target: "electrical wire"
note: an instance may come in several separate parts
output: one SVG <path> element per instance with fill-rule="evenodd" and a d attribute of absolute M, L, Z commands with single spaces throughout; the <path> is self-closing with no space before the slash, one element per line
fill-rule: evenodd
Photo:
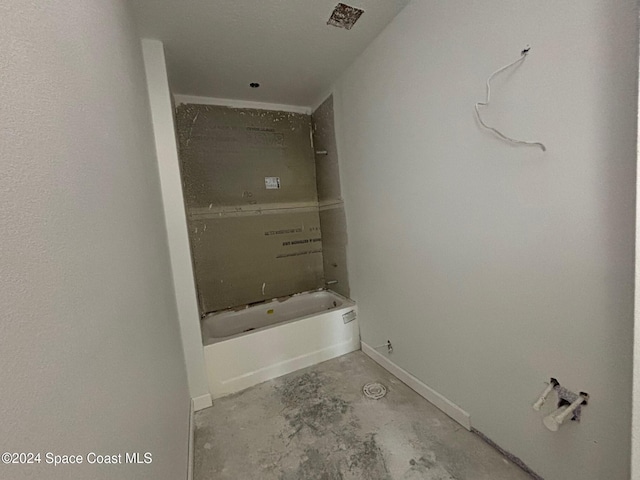
<path fill-rule="evenodd" d="M 490 102 L 491 92 L 490 82 L 496 75 L 525 60 L 529 52 L 530 48 L 528 47 L 521 52 L 521 57 L 509 64 L 497 70 L 490 75 L 486 82 L 487 92 L 485 102 L 479 102 L 475 104 L 475 111 L 478 120 L 483 127 L 491 131 L 504 140 L 512 143 L 533 146 L 539 146 L 543 151 L 547 151 L 544 144 L 540 142 L 517 140 L 505 135 L 497 129 L 486 124 L 481 117 L 479 107 L 482 106 L 488 106 Z"/>

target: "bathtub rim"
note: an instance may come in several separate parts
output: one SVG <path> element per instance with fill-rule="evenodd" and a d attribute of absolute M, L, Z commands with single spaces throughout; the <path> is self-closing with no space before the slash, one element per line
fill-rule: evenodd
<path fill-rule="evenodd" d="M 286 296 L 287 299 L 296 296 L 301 296 L 307 294 L 322 292 L 327 292 L 343 300 L 342 305 L 326 310 L 320 310 L 316 312 L 260 327 L 250 331 L 240 332 L 236 334 L 223 337 L 213 337 L 209 336 L 208 331 L 204 324 L 205 321 L 215 315 L 243 307 L 235 307 L 215 312 L 209 313 L 200 319 L 200 326 L 202 335 L 203 347 L 223 342 L 259 332 L 276 327 L 282 326 L 290 323 L 314 317 L 326 313 L 331 313 L 352 309 L 357 305 L 354 300 L 344 296 L 328 288 L 319 288 Z M 277 297 L 260 303 L 255 306 L 268 304 L 284 297 Z M 250 305 L 246 308 L 253 308 Z"/>

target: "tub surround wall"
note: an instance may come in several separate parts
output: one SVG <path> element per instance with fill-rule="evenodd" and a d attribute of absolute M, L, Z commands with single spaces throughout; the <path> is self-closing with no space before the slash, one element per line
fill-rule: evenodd
<path fill-rule="evenodd" d="M 231 212 L 215 212 L 211 214 L 190 214 L 189 226 L 193 248 L 193 255 L 202 314 L 222 309 L 270 299 L 319 288 L 322 284 L 322 265 L 318 210 L 316 206 L 275 210 L 271 212 L 251 213 L 245 216 L 236 216 Z"/>
<path fill-rule="evenodd" d="M 317 201 L 318 195 L 315 182 L 315 169 L 310 140 L 310 117 L 303 114 L 252 109 L 245 109 L 208 105 L 180 104 L 176 110 L 178 136 L 180 143 L 180 156 L 183 168 L 187 209 L 210 207 L 259 205 Z M 265 189 L 265 177 L 279 177 L 282 184 L 280 189 Z"/>
<path fill-rule="evenodd" d="M 319 215 L 322 234 L 323 266 L 325 282 L 331 282 L 330 288 L 346 297 L 350 295 L 346 253 L 347 239 L 347 234 L 344 204 L 341 193 L 340 176 L 334 121 L 333 97 L 329 96 L 312 114 L 313 137 L 316 165 L 316 179 L 320 211 Z"/>
<path fill-rule="evenodd" d="M 201 313 L 205 313 L 323 287 L 322 266 L 322 249 L 314 161 L 311 143 L 311 116 L 297 113 L 250 109 L 237 109 L 212 105 L 182 104 L 177 107 L 176 113 L 185 198 L 189 221 L 189 230 Z M 277 177 L 280 188 L 267 188 L 265 177 Z"/>
<path fill-rule="evenodd" d="M 374 346 L 391 339 L 395 351 L 386 357 L 470 414 L 472 426 L 518 457 L 545 479 L 629 479 L 634 257 L 638 43 L 636 0 L 589 0 L 560 2 L 436 0 L 410 3 L 337 82 L 334 94 L 341 171 L 349 237 L 349 271 L 352 296 L 359 304 L 363 341 Z M 541 413 L 530 408 L 552 375 L 569 388 L 588 392 L 592 396 L 580 423 L 569 422 L 553 434 L 543 426 Z M 527 43 L 533 47 L 524 63 L 492 83 L 492 105 L 486 109 L 486 120 L 514 137 L 543 141 L 549 150 L 509 145 L 478 126 L 472 105 L 484 99 L 487 75 L 516 58 Z"/>

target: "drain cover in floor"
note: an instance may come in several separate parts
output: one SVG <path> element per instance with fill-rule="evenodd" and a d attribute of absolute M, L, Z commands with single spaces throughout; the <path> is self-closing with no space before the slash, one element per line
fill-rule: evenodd
<path fill-rule="evenodd" d="M 382 398 L 386 395 L 387 391 L 385 386 L 377 382 L 367 383 L 369 384 L 364 385 L 363 390 L 363 394 L 367 397 L 376 400 Z"/>

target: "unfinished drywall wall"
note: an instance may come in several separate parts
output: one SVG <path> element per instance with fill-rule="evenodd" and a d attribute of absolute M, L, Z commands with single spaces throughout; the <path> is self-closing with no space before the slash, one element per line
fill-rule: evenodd
<path fill-rule="evenodd" d="M 312 114 L 313 132 L 313 137 L 316 165 L 316 178 L 320 211 L 320 226 L 322 234 L 323 266 L 325 282 L 331 289 L 347 297 L 350 295 L 348 279 L 346 252 L 347 239 L 346 222 L 343 199 L 341 193 L 339 165 L 334 122 L 333 96 L 329 96 Z"/>
<path fill-rule="evenodd" d="M 0 181 L 1 246 L 0 331 L 0 415 L 2 452 L 41 452 L 40 464 L 0 466 L 1 478 L 94 479 L 186 479 L 190 400 L 176 310 L 140 44 L 125 0 L 78 1 L 74 0 L 3 0 L 0 18 L 0 155 L 4 169 Z M 91 452 L 108 455 L 151 452 L 153 461 L 148 464 L 94 465 L 85 456 Z M 46 451 L 61 455 L 83 455 L 83 464 L 54 466 L 46 463 Z"/>
<path fill-rule="evenodd" d="M 184 189 L 189 221 L 189 228 L 201 314 L 322 287 L 322 248 L 313 152 L 311 142 L 311 118 L 303 114 L 252 109 L 238 109 L 209 105 L 181 104 L 176 113 Z"/>
<path fill-rule="evenodd" d="M 352 297 L 358 302 L 363 341 L 376 346 L 390 338 L 394 348 L 391 360 L 470 413 L 472 425 L 524 461 L 546 479 L 629 479 L 634 256 L 637 78 L 638 62 L 637 1 L 596 0 L 557 2 L 436 0 L 410 3 L 338 81 L 334 95 L 341 169 L 349 235 L 349 269 Z M 543 427 L 541 415 L 530 407 L 552 375 L 569 388 L 592 394 L 580 424 L 569 423 L 554 434 Z M 528 43 L 533 49 L 522 65 L 494 80 L 486 120 L 516 138 L 543 141 L 549 150 L 509 145 L 477 125 L 472 105 L 485 98 L 485 81 L 492 72 L 514 60 Z"/>

